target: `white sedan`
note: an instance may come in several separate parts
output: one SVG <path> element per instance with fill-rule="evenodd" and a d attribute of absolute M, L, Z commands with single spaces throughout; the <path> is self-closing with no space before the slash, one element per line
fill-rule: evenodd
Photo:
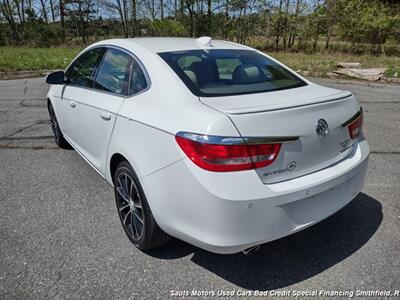
<path fill-rule="evenodd" d="M 77 56 L 66 70 L 50 74 L 45 81 L 51 85 L 48 94 L 48 107 L 56 143 L 63 148 L 72 146 L 92 167 L 114 187 L 117 210 L 125 232 L 134 245 L 143 250 L 154 248 L 166 242 L 170 235 L 212 252 L 221 253 L 251 252 L 261 244 L 296 232 L 323 220 L 349 203 L 362 189 L 367 169 L 369 146 L 362 133 L 363 114 L 360 105 L 351 93 L 314 84 L 267 55 L 256 50 L 239 44 L 202 37 L 198 39 L 178 38 L 145 38 L 105 40 L 89 46 Z"/>

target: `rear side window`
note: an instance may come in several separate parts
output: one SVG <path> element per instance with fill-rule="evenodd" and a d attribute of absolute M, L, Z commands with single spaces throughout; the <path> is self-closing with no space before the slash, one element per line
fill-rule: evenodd
<path fill-rule="evenodd" d="M 306 83 L 294 74 L 265 56 L 251 50 L 218 49 L 214 50 L 194 50 L 158 53 L 162 59 L 170 66 L 193 93 L 198 96 L 209 97 L 257 93 L 273 91 L 294 88 L 306 85 Z"/>
<path fill-rule="evenodd" d="M 70 83 L 74 85 L 85 87 L 91 87 L 92 83 L 91 77 L 94 69 L 96 65 L 100 59 L 105 49 L 103 48 L 95 48 L 84 53 L 74 61 L 74 62 L 67 71 L 66 75 Z"/>
<path fill-rule="evenodd" d="M 134 60 L 133 62 L 130 83 L 129 91 L 129 95 L 132 95 L 140 92 L 147 88 L 147 83 L 146 78 L 142 69 L 138 63 Z"/>
<path fill-rule="evenodd" d="M 122 95 L 127 95 L 129 83 L 129 77 L 133 60 L 131 56 L 124 52 L 116 49 L 107 49 L 103 59 L 100 64 L 93 84 L 93 88 L 105 91 Z"/>

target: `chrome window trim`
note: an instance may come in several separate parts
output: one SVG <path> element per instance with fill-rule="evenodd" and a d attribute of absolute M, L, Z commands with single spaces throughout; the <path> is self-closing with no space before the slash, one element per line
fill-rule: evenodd
<path fill-rule="evenodd" d="M 355 114 L 349 119 L 339 126 L 343 128 L 348 126 L 352 124 L 362 113 L 363 112 L 362 107 L 360 107 L 359 111 Z"/>
<path fill-rule="evenodd" d="M 83 51 L 76 56 L 67 67 L 64 71 L 65 77 L 67 73 L 67 72 L 78 59 L 85 54 L 90 51 L 98 48 L 104 48 L 103 56 L 101 57 L 100 62 L 103 60 L 104 56 L 104 54 L 107 49 L 105 46 L 101 47 L 100 45 L 98 46 L 91 47 L 87 49 L 85 50 L 87 51 Z M 70 83 L 66 83 L 62 86 L 69 86 L 86 89 L 91 89 L 91 87 L 82 86 L 74 84 L 69 82 Z M 90 76 L 90 79 L 93 80 L 93 73 L 97 74 L 97 70 L 99 63 L 99 61 L 96 61 L 96 63 L 94 67 Z"/>
<path fill-rule="evenodd" d="M 124 95 L 97 89 L 92 87 L 86 87 L 73 84 L 66 84 L 66 86 L 70 86 L 94 91 L 106 94 L 112 95 L 126 99 L 134 97 L 143 93 L 147 91 L 151 88 L 152 84 L 150 77 L 144 65 L 140 59 L 134 54 L 128 50 L 124 48 L 117 46 L 109 44 L 102 44 L 100 45 L 96 45 L 88 48 L 83 52 L 82 52 L 74 58 L 64 71 L 65 74 L 69 68 L 70 68 L 77 59 L 87 52 L 97 48 L 105 48 L 106 52 L 110 48 L 122 51 L 132 57 L 133 60 L 136 61 L 142 70 L 146 80 L 147 86 L 146 88 L 139 92 L 131 95 Z M 131 68 L 130 72 L 129 79 L 133 70 Z M 104 59 L 105 52 L 100 62 Z M 97 74 L 97 69 L 98 65 L 97 64 L 95 73 Z"/>
<path fill-rule="evenodd" d="M 208 144 L 225 145 L 257 145 L 262 144 L 285 143 L 297 141 L 301 137 L 293 136 L 266 137 L 231 137 L 217 136 L 201 134 L 180 131 L 175 135 L 184 138 L 194 141 Z"/>

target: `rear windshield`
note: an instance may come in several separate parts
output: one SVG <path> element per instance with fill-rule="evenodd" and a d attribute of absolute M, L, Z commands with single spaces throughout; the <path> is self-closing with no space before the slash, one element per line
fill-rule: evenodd
<path fill-rule="evenodd" d="M 191 91 L 198 96 L 209 97 L 259 93 L 293 88 L 306 85 L 305 82 L 278 64 L 255 51 L 249 50 L 223 50 L 193 50 L 173 52 L 164 52 L 159 54 L 176 73 Z"/>

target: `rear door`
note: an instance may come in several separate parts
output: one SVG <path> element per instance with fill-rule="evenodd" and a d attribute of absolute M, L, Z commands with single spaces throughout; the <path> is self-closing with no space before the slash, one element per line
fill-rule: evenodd
<path fill-rule="evenodd" d="M 78 113 L 78 117 L 80 125 L 80 131 L 78 139 L 79 146 L 79 150 L 93 165 L 102 175 L 105 171 L 105 163 L 108 146 L 115 122 L 117 114 L 129 91 L 129 81 L 133 60 L 129 54 L 119 49 L 112 48 L 108 48 L 105 53 L 96 71 L 91 89 L 85 90 Z"/>

